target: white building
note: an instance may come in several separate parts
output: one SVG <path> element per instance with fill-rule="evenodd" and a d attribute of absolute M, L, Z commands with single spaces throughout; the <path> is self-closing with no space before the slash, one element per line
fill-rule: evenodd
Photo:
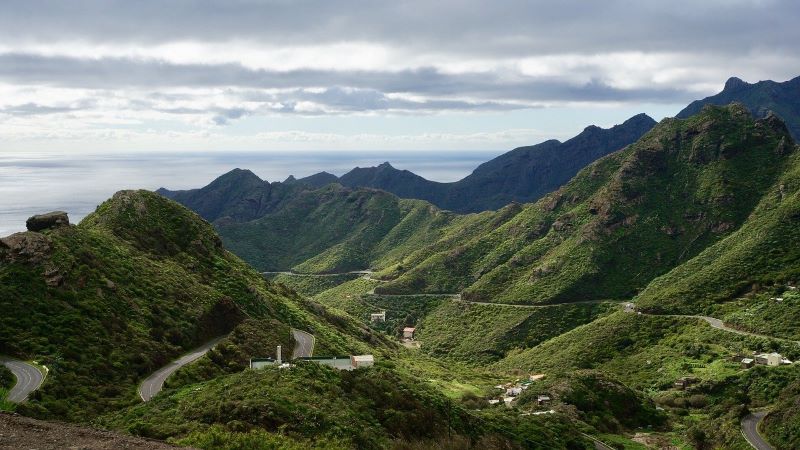
<path fill-rule="evenodd" d="M 354 369 L 373 366 L 374 364 L 374 359 L 373 355 L 355 355 L 351 357 L 351 364 Z"/>

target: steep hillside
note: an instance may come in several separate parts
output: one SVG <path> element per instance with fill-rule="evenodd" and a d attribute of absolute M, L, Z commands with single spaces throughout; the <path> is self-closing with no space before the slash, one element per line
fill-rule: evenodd
<path fill-rule="evenodd" d="M 796 448 L 800 447 L 800 401 L 800 380 L 797 380 L 783 390 L 777 400 L 777 404 L 763 420 L 763 427 L 762 431 L 772 445 L 782 449 Z"/>
<path fill-rule="evenodd" d="M 739 102 L 743 104 L 757 117 L 765 117 L 768 111 L 772 111 L 781 117 L 785 122 L 795 140 L 800 139 L 800 76 L 786 82 L 778 82 L 767 80 L 751 84 L 733 76 L 726 83 L 723 90 L 719 93 L 701 100 L 694 101 L 679 113 L 677 117 L 686 118 L 699 112 L 705 104 L 724 105 L 734 102 Z"/>
<path fill-rule="evenodd" d="M 656 277 L 691 258 L 740 227 L 791 162 L 794 147 L 783 123 L 773 116 L 755 121 L 742 105 L 706 108 L 702 113 L 685 120 L 667 118 L 635 144 L 603 158 L 581 171 L 570 183 L 532 205 L 512 206 L 498 212 L 491 233 L 472 233 L 461 231 L 458 239 L 444 240 L 411 254 L 383 274 L 398 278 L 377 288 L 377 293 L 448 292 L 463 290 L 466 299 L 502 302 L 553 302 L 630 297 Z"/>
<path fill-rule="evenodd" d="M 557 189 L 568 181 L 584 167 L 599 158 L 633 143 L 654 126 L 655 121 L 643 113 L 609 129 L 590 126 L 577 136 L 562 143 L 556 140 L 550 140 L 536 145 L 517 148 L 481 165 L 470 175 L 459 181 L 451 183 L 440 183 L 427 180 L 406 170 L 396 170 L 388 162 L 372 168 L 357 168 L 339 178 L 339 183 L 350 187 L 369 187 L 388 191 L 402 198 L 413 198 L 426 200 L 443 209 L 464 213 L 498 209 L 512 202 L 532 202 Z"/>
<path fill-rule="evenodd" d="M 738 230 L 692 259 L 652 282 L 637 298 L 637 303 L 642 309 L 658 311 L 693 312 L 712 311 L 715 305 L 741 295 L 765 291 L 779 297 L 788 284 L 793 286 L 800 277 L 800 250 L 795 243 L 800 242 L 800 153 L 795 146 L 788 170 L 776 180 L 745 223 Z M 782 148 L 791 152 L 789 145 Z"/>
<path fill-rule="evenodd" d="M 304 190 L 285 202 L 279 209 L 254 221 L 244 223 L 220 222 L 218 228 L 226 247 L 261 270 L 286 270 L 293 268 L 300 272 L 316 273 L 349 271 L 384 265 L 381 261 L 397 259 L 394 255 L 401 255 L 440 238 L 447 227 L 452 223 L 463 221 L 463 217 L 439 210 L 428 203 L 416 200 L 402 200 L 387 192 L 364 189 L 350 189 L 334 184 L 315 190 Z"/>
<path fill-rule="evenodd" d="M 61 226 L 36 232 L 17 233 L 1 240 L 0 251 L 0 353 L 27 359 L 36 359 L 51 369 L 44 385 L 21 410 L 27 414 L 83 421 L 101 412 L 139 401 L 135 388 L 142 378 L 189 348 L 228 332 L 248 320 L 272 320 L 279 326 L 313 330 L 320 344 L 333 352 L 363 351 L 366 347 L 343 322 L 341 331 L 296 294 L 269 283 L 239 259 L 222 248 L 222 243 L 211 225 L 180 205 L 148 191 L 121 191 L 76 226 Z M 264 335 L 267 343 L 288 345 L 292 342 Z"/>

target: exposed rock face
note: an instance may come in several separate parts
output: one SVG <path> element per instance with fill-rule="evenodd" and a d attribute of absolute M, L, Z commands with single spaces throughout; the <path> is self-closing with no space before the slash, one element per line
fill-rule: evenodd
<path fill-rule="evenodd" d="M 6 259 L 13 262 L 17 261 L 37 264 L 46 260 L 51 251 L 51 242 L 49 238 L 43 234 L 31 232 L 26 232 L 22 233 L 16 233 L 0 240 L 0 259 Z"/>
<path fill-rule="evenodd" d="M 61 211 L 56 211 L 45 214 L 32 216 L 26 222 L 27 230 L 36 232 L 61 226 L 68 226 L 69 224 L 68 213 Z"/>

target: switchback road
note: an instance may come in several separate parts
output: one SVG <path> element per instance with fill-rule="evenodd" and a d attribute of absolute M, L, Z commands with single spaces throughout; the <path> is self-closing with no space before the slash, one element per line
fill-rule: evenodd
<path fill-rule="evenodd" d="M 765 411 L 752 413 L 744 417 L 741 421 L 742 432 L 745 438 L 751 446 L 757 450 L 774 450 L 774 448 L 765 441 L 758 432 L 758 425 L 768 412 Z"/>
<path fill-rule="evenodd" d="M 224 338 L 224 335 L 206 343 L 156 371 L 142 382 L 139 388 L 139 394 L 143 401 L 149 401 L 162 390 L 164 383 L 168 377 L 182 367 L 202 357 L 212 348 Z"/>
<path fill-rule="evenodd" d="M 22 403 L 27 399 L 28 395 L 40 387 L 44 380 L 44 377 L 39 369 L 34 366 L 19 360 L 4 357 L 0 357 L 0 363 L 6 367 L 13 373 L 17 380 L 16 384 L 12 388 L 8 393 L 7 400 L 16 403 Z"/>
<path fill-rule="evenodd" d="M 292 334 L 295 341 L 295 346 L 293 350 L 292 358 L 295 359 L 306 357 L 313 357 L 313 352 L 315 340 L 314 336 L 309 333 L 295 329 L 292 329 Z"/>

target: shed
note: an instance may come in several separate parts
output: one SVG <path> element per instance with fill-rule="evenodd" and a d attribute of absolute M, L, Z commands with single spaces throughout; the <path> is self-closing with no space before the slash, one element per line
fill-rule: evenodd
<path fill-rule="evenodd" d="M 386 311 L 380 311 L 382 312 L 375 313 L 371 313 L 370 316 L 370 321 L 373 322 L 385 322 L 386 320 Z"/>
<path fill-rule="evenodd" d="M 744 368 L 748 368 L 753 367 L 754 363 L 755 363 L 754 359 L 750 358 L 745 358 L 741 359 L 741 367 Z"/>
<path fill-rule="evenodd" d="M 351 357 L 351 363 L 352 367 L 356 369 L 358 368 L 369 367 L 374 365 L 374 359 L 373 355 L 355 355 Z"/>
<path fill-rule="evenodd" d="M 541 406 L 546 405 L 550 403 L 551 399 L 548 395 L 538 395 L 537 398 L 537 404 Z"/>
<path fill-rule="evenodd" d="M 403 338 L 412 340 L 414 339 L 415 329 L 414 327 L 406 327 L 404 328 L 403 329 Z"/>
<path fill-rule="evenodd" d="M 270 366 L 276 365 L 276 360 L 268 357 L 269 358 L 250 358 L 250 369 L 261 369 Z"/>

